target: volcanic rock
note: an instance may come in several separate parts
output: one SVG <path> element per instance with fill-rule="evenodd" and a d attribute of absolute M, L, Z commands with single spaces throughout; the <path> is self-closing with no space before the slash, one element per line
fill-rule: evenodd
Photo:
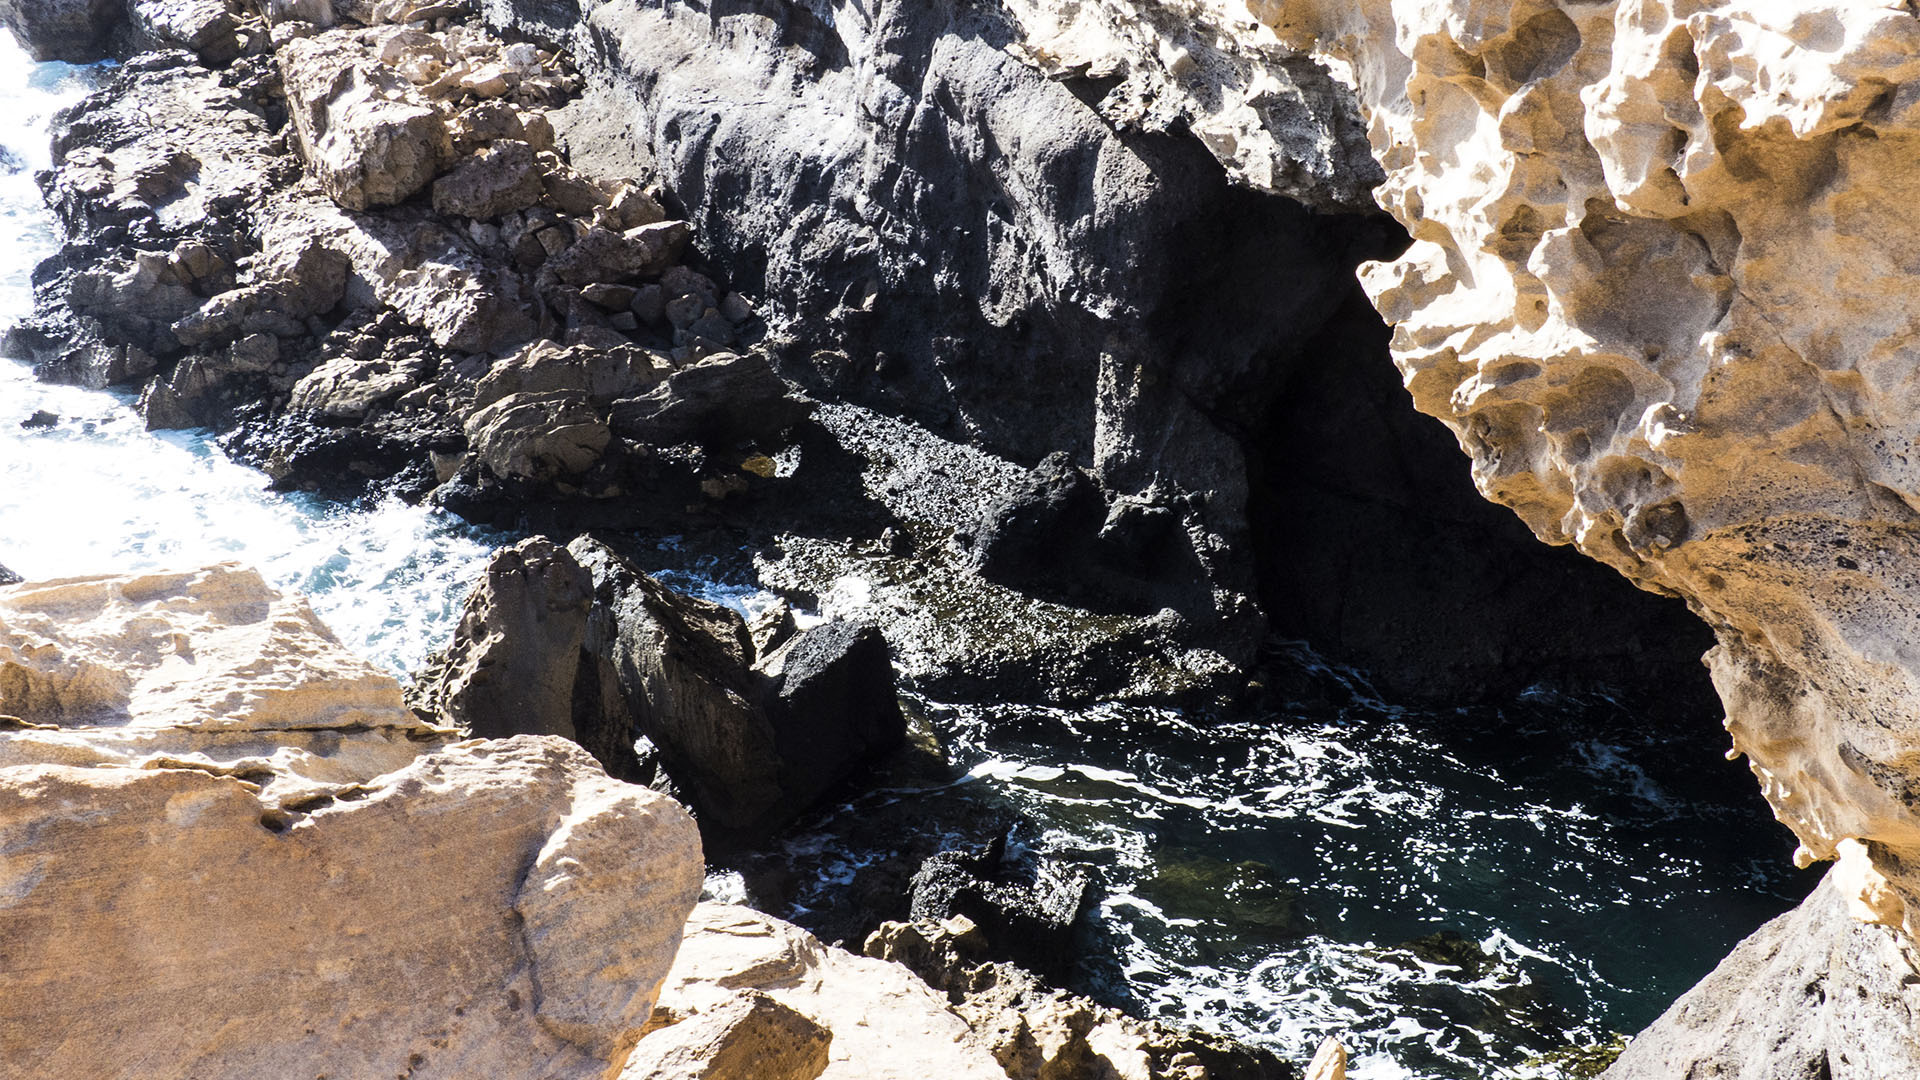
<path fill-rule="evenodd" d="M 105 58 L 114 32 L 126 17 L 126 0 L 3 0 L 0 4 L 0 20 L 35 61 L 64 61 L 72 63 L 87 63 Z"/>
<path fill-rule="evenodd" d="M 567 550 L 537 536 L 496 553 L 483 578 L 468 597 L 451 645 L 416 682 L 416 693 L 436 705 L 444 721 L 464 728 L 478 738 L 499 738 L 517 734 L 546 734 L 577 738 L 573 718 L 574 683 L 592 599 L 592 580 Z"/>
<path fill-rule="evenodd" d="M 611 428 L 623 438 L 650 445 L 670 445 L 689 442 L 724 444 L 736 441 L 770 440 L 810 415 L 812 404 L 796 396 L 761 355 L 721 353 L 677 371 L 647 394 L 615 403 L 610 415 Z"/>

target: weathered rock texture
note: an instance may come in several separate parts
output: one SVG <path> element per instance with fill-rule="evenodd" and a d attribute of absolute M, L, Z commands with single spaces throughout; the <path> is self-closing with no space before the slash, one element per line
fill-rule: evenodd
<path fill-rule="evenodd" d="M 403 706 L 396 681 L 341 648 L 302 600 L 276 595 L 255 573 L 228 565 L 188 573 L 73 579 L 0 587 L 0 868 L 0 1054 L 9 1075 L 127 1077 L 607 1075 L 640 1035 L 700 888 L 703 862 L 693 824 L 671 800 L 608 778 L 583 751 L 561 739 L 467 740 L 423 722 Z"/>
<path fill-rule="evenodd" d="M 579 741 L 616 777 L 668 788 L 691 805 L 712 840 L 762 839 L 900 746 L 906 735 L 886 640 L 873 627 L 834 621 L 757 644 L 743 616 L 728 607 L 675 592 L 590 535 L 562 548 L 539 536 L 498 552 L 467 602 L 454 638 L 415 683 L 418 707 L 476 735 L 555 734 Z M 646 761 L 635 753 L 640 739 L 649 747 Z"/>
<path fill-rule="evenodd" d="M 1916 473 L 1912 180 L 1905 163 L 1920 130 L 1913 86 L 1920 69 L 1920 23 L 1905 6 L 1626 3 L 1224 4 L 1107 3 L 1064 6 L 1016 0 L 1035 52 L 1056 68 L 1090 64 L 1177 86 L 1190 101 L 1233 73 L 1231 55 L 1315 55 L 1355 91 L 1386 180 L 1375 196 L 1415 237 L 1405 256 L 1362 268 L 1362 282 L 1394 328 L 1393 355 L 1417 407 L 1452 426 L 1486 497 L 1512 508 L 1543 541 L 1573 545 L 1649 590 L 1679 594 L 1713 628 L 1719 643 L 1707 657 L 1737 751 L 1746 754 L 1777 814 L 1801 839 L 1800 861 L 1840 858 L 1831 880 L 1857 917 L 1914 932 L 1920 925 L 1920 729 L 1913 720 L 1920 697 L 1920 584 L 1908 570 L 1920 545 L 1920 473 Z M 1741 1038 L 1694 1049 L 1703 1065 L 1671 1059 L 1660 1076 L 1728 1068 L 1738 1075 L 1800 1074 Z M 1163 22 L 1176 9 L 1215 45 L 1181 56 L 1129 21 Z M 1830 940 L 1840 929 L 1803 911 L 1806 929 Z"/>
<path fill-rule="evenodd" d="M 1060 452 L 1099 496 L 1054 524 L 1059 567 L 1002 580 L 1107 616 L 1161 614 L 1204 650 L 1170 651 L 1163 664 L 1197 681 L 1248 667 L 1266 631 L 1309 637 L 1338 659 L 1365 664 L 1396 690 L 1460 695 L 1585 672 L 1630 677 L 1695 648 L 1678 607 L 1608 589 L 1592 567 L 1539 550 L 1521 528 L 1488 512 L 1458 476 L 1433 475 L 1419 464 L 1447 445 L 1444 433 L 1397 408 L 1371 408 L 1394 390 L 1379 325 L 1348 273 L 1356 261 L 1397 251 L 1397 229 L 1362 210 L 1377 178 L 1351 92 L 1306 56 L 1237 46 L 1235 28 L 1173 33 L 1190 5 L 1127 5 L 1128 40 L 1160 47 L 1183 73 L 1213 55 L 1205 86 L 1105 63 L 1051 62 L 1000 6 L 950 2 L 762 6 L 488 0 L 489 21 L 567 47 L 587 83 L 581 99 L 555 115 L 559 140 L 587 175 L 658 177 L 724 277 L 758 300 L 780 371 L 825 400 L 868 405 L 1030 468 Z M 1549 620 L 1529 597 L 1591 596 L 1575 621 Z"/>

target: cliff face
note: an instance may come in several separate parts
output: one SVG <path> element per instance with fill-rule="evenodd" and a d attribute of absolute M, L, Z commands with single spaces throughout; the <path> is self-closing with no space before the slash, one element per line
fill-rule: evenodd
<path fill-rule="evenodd" d="M 1116 44 L 1214 57 L 1203 85 L 1144 75 L 1120 54 L 1076 58 L 999 6 L 956 3 L 570 3 L 563 0 L 490 0 L 481 10 L 502 31 L 561 44 L 579 66 L 586 90 L 554 123 L 575 167 L 590 176 L 658 176 L 719 274 L 759 302 L 780 371 L 823 399 L 859 402 L 1030 467 L 1056 451 L 1091 473 L 1105 501 L 1082 520 L 1050 521 L 1050 548 L 1074 553 L 1020 586 L 1076 589 L 1127 610 L 1172 610 L 1233 662 L 1245 664 L 1264 631 L 1305 638 L 1401 692 L 1464 696 L 1577 673 L 1632 679 L 1648 669 L 1688 670 L 1700 648 L 1679 608 L 1625 593 L 1591 567 L 1541 549 L 1510 521 L 1488 513 L 1458 475 L 1433 465 L 1446 436 L 1398 409 L 1380 327 L 1349 275 L 1358 260 L 1392 254 L 1404 241 L 1366 196 L 1383 175 L 1369 155 L 1353 93 L 1307 56 L 1242 48 L 1170 7 L 1115 10 Z M 1543 615 L 1547 596 L 1575 598 L 1572 617 Z M 1103 9 L 1089 4 L 1070 13 L 1081 24 Z"/>
<path fill-rule="evenodd" d="M 1513 509 L 1543 541 L 1573 545 L 1646 589 L 1682 595 L 1719 639 L 1708 658 L 1737 752 L 1746 754 L 1775 812 L 1801 839 L 1798 862 L 1839 858 L 1832 881 L 1858 919 L 1915 933 L 1920 859 L 1920 744 L 1911 718 L 1920 699 L 1920 586 L 1912 575 L 1920 485 L 1915 455 L 1913 172 L 1920 24 L 1906 8 L 1849 5 L 1445 3 L 1015 3 L 1034 54 L 1056 70 L 1096 67 L 1167 94 L 1249 182 L 1280 169 L 1245 163 L 1248 141 L 1231 137 L 1260 91 L 1244 77 L 1311 54 L 1355 91 L 1385 183 L 1374 194 L 1415 238 L 1402 258 L 1363 267 L 1362 282 L 1395 331 L 1391 351 L 1417 407 L 1453 428 L 1484 496 Z M 1188 28 L 1175 35 L 1147 31 L 1177 14 Z"/>

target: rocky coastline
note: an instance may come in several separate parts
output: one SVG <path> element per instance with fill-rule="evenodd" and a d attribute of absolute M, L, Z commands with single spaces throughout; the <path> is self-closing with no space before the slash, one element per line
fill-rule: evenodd
<path fill-rule="evenodd" d="M 36 311 L 0 344 L 46 380 L 134 391 L 150 428 L 208 427 L 280 487 L 344 499 L 394 495 L 531 537 L 498 553 L 451 640 L 409 691 L 341 651 L 311 613 L 240 569 L 18 584 L 0 568 L 0 824 L 89 855 L 66 861 L 6 852 L 0 895 L 32 931 L 10 965 L 36 974 L 0 1015 L 0 1055 L 38 1075 L 140 1073 L 105 1037 L 46 1043 L 24 1019 L 89 1011 L 95 940 L 110 937 L 146 996 L 96 1020 L 181 1075 L 253 1075 L 286 1067 L 394 1075 L 753 1076 L 1283 1077 L 1300 1069 L 1265 1052 L 1138 1020 L 1048 988 L 1050 955 L 1083 903 L 1073 882 L 986 854 L 914 852 L 889 922 L 862 910 L 840 949 L 757 911 L 695 900 L 718 853 L 750 852 L 831 794 L 924 753 L 895 684 L 946 700 L 1121 701 L 1229 708 L 1259 699 L 1276 643 L 1299 639 L 1403 696 L 1498 696 L 1580 679 L 1663 695 L 1649 722 L 1700 711 L 1703 651 L 1735 741 L 1808 862 L 1839 862 L 1805 906 L 1763 929 L 1624 1052 L 1606 1075 L 1879 1076 L 1910 1072 L 1914 905 L 1905 552 L 1912 530 L 1901 304 L 1828 303 L 1815 277 L 1872 297 L 1903 296 L 1886 155 L 1903 144 L 1910 14 L 1829 11 L 1781 25 L 1731 4 L 1692 14 L 1600 6 L 1177 4 L 1156 0 L 743 4 L 472 0 L 0 0 L 0 17 L 37 59 L 121 61 L 57 126 L 43 189 L 64 246 L 35 273 Z M 649 579 L 628 549 L 670 534 L 726 556 L 821 621 L 749 620 Z M 173 1026 L 167 1000 L 214 968 L 246 971 L 204 1015 L 233 1026 Z M 257 1003 L 301 996 L 314 978 L 330 983 L 303 1034 L 265 1040 Z M 433 854 L 360 838 L 411 827 L 450 829 Z M 206 906 L 226 913 L 220 946 L 189 957 Z M 420 879 L 444 897 L 424 926 L 403 894 Z M 273 940 L 290 954 L 270 971 L 242 955 Z M 1308 1067 L 1314 1080 L 1344 1075 L 1332 1045 Z M 424 993 L 404 976 L 457 953 Z M 1799 1006 L 1773 986 L 1828 986 Z M 192 874 L 231 848 L 221 881 Z"/>

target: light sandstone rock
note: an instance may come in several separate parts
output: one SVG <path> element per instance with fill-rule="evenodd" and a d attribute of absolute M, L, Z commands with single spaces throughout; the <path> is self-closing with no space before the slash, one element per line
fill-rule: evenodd
<path fill-rule="evenodd" d="M 333 200 L 350 211 L 397 204 L 426 187 L 452 159 L 452 142 L 443 113 L 402 74 L 380 60 L 382 32 L 341 28 L 289 43 L 276 54 L 299 155 Z"/>
<path fill-rule="evenodd" d="M 226 564 L 193 572 L 31 583 L 0 587 L 0 842 L 0 1055 L 10 1076 L 249 1078 L 269 1075 L 602 1077 L 620 1064 L 646 1021 L 701 883 L 702 863 L 693 824 L 670 800 L 608 779 L 584 752 L 561 739 L 461 740 L 404 709 L 395 680 L 343 650 L 300 599 L 279 596 L 252 572 Z"/>
<path fill-rule="evenodd" d="M 660 1006 L 670 1014 L 686 1015 L 718 1008 L 742 990 L 758 990 L 833 1033 L 824 1080 L 1006 1080 L 1007 1074 L 986 1051 L 973 1044 L 967 1024 L 949 1008 L 945 999 L 902 966 L 829 947 L 799 928 L 741 906 L 705 902 L 693 909 L 679 953 L 661 991 Z M 652 1035 L 647 1035 L 633 1052 L 640 1059 Z"/>
<path fill-rule="evenodd" d="M 827 1068 L 831 1033 L 807 1017 L 759 991 L 746 990 L 717 1005 L 642 1039 L 620 1074 L 621 1080 L 814 1080 Z"/>

